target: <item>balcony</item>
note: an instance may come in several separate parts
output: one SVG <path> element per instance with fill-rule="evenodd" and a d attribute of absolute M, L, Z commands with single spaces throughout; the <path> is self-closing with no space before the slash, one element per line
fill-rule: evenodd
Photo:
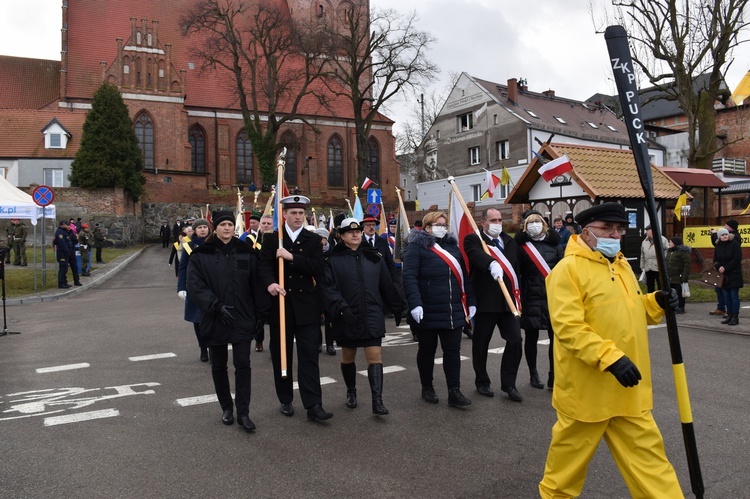
<path fill-rule="evenodd" d="M 731 158 L 714 158 L 712 165 L 712 172 L 717 173 L 743 175 L 747 175 L 746 166 L 746 160 Z"/>

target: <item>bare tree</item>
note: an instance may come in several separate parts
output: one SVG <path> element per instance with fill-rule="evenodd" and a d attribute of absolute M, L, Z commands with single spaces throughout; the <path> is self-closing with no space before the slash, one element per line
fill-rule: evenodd
<path fill-rule="evenodd" d="M 720 149 L 716 142 L 715 105 L 716 100 L 724 102 L 729 94 L 723 84 L 726 70 L 731 64 L 731 50 L 739 44 L 738 33 L 747 27 L 743 14 L 748 0 L 612 0 L 617 21 L 626 27 L 633 47 L 633 60 L 637 67 L 654 87 L 663 94 L 664 98 L 677 101 L 686 117 L 689 148 L 688 166 L 710 169 L 714 154 Z M 705 84 L 699 85 L 701 75 L 706 75 Z"/>
<path fill-rule="evenodd" d="M 438 71 L 436 66 L 426 58 L 426 53 L 434 39 L 429 33 L 417 30 L 417 14 L 402 15 L 391 9 L 373 9 L 368 11 L 367 2 L 357 2 L 340 17 L 325 19 L 324 30 L 329 41 L 329 63 L 326 81 L 329 89 L 337 96 L 348 98 L 352 105 L 356 139 L 358 176 L 358 182 L 368 175 L 368 152 L 367 143 L 373 124 L 378 118 L 385 103 L 406 88 L 413 88 L 434 77 Z"/>
<path fill-rule="evenodd" d="M 304 99 L 313 97 L 313 83 L 321 73 L 319 34 L 297 24 L 287 10 L 272 0 L 199 0 L 183 15 L 182 22 L 185 35 L 194 34 L 199 41 L 192 49 L 202 61 L 202 70 L 217 70 L 225 73 L 237 96 L 247 134 L 258 162 L 264 184 L 273 183 L 275 176 L 274 166 L 277 149 L 277 135 L 282 125 L 293 120 L 301 120 L 309 125 L 305 117 L 297 113 Z"/>

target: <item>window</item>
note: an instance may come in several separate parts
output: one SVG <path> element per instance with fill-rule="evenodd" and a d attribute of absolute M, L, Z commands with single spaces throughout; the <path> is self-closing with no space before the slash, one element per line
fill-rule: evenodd
<path fill-rule="evenodd" d="M 563 118 L 558 116 L 554 116 L 555 119 L 560 123 L 564 125 L 566 125 L 568 124 Z"/>
<path fill-rule="evenodd" d="M 442 138 L 440 137 L 441 133 L 440 135 L 440 130 L 436 130 L 436 139 L 440 140 L 438 139 Z"/>
<path fill-rule="evenodd" d="M 732 200 L 732 209 L 735 210 L 743 210 L 748 206 L 744 202 L 745 198 L 746 199 L 746 195 L 741 197 L 733 197 Z"/>
<path fill-rule="evenodd" d="M 328 172 L 328 187 L 344 187 L 343 168 L 343 157 L 342 144 L 340 138 L 335 135 L 329 140 L 328 147 L 328 156 L 327 160 Z"/>
<path fill-rule="evenodd" d="M 467 131 L 474 128 L 473 119 L 473 113 L 474 112 L 461 115 L 457 116 L 457 132 Z"/>
<path fill-rule="evenodd" d="M 482 193 L 481 188 L 481 184 L 473 184 L 469 187 L 471 187 L 472 197 L 472 201 L 477 202 L 481 200 Z"/>
<path fill-rule="evenodd" d="M 502 160 L 509 159 L 510 157 L 509 140 L 504 140 L 496 142 L 497 160 Z"/>
<path fill-rule="evenodd" d="M 288 185 L 298 185 L 298 174 L 297 161 L 296 138 L 292 133 L 287 131 L 281 136 L 281 144 L 287 148 L 285 161 L 284 178 Z"/>
<path fill-rule="evenodd" d="M 498 184 L 497 188 L 496 186 L 495 196 L 493 196 L 497 199 L 503 199 L 507 198 L 508 195 L 510 190 L 510 185 L 506 185 Z"/>
<path fill-rule="evenodd" d="M 50 133 L 49 136 L 49 147 L 52 148 L 60 148 L 62 147 L 61 140 L 61 134 L 59 133 Z"/>
<path fill-rule="evenodd" d="M 595 124 L 592 122 L 586 122 L 591 128 L 598 129 L 599 127 Z"/>
<path fill-rule="evenodd" d="M 44 169 L 44 185 L 51 187 L 63 187 L 63 169 Z"/>
<path fill-rule="evenodd" d="M 498 123 L 498 116 L 499 115 L 495 114 L 493 116 L 493 125 L 497 125 Z"/>
<path fill-rule="evenodd" d="M 526 109 L 525 110 L 528 114 L 534 118 L 539 119 L 539 116 L 532 111 L 533 110 Z"/>
<path fill-rule="evenodd" d="M 367 143 L 367 169 L 366 176 L 372 180 L 375 184 L 380 184 L 380 165 L 379 146 L 377 141 L 371 137 Z"/>
<path fill-rule="evenodd" d="M 189 132 L 189 142 L 191 146 L 191 171 L 195 173 L 205 173 L 206 169 L 205 158 L 206 160 L 205 134 L 199 126 L 193 126 Z"/>
<path fill-rule="evenodd" d="M 481 163 L 480 152 L 480 146 L 477 146 L 469 148 L 468 153 L 469 151 L 469 161 L 470 165 L 478 165 Z"/>
<path fill-rule="evenodd" d="M 149 115 L 145 113 L 140 113 L 135 120 L 135 133 L 137 137 L 139 147 L 141 150 L 144 170 L 150 171 L 154 171 L 154 140 L 153 123 Z"/>
<path fill-rule="evenodd" d="M 614 127 L 610 125 L 606 125 L 611 131 L 616 132 L 617 132 L 617 129 Z"/>
<path fill-rule="evenodd" d="M 252 146 L 247 136 L 246 131 L 244 128 L 238 136 L 237 141 L 237 183 L 247 184 L 248 185 L 253 183 L 253 157 Z"/>

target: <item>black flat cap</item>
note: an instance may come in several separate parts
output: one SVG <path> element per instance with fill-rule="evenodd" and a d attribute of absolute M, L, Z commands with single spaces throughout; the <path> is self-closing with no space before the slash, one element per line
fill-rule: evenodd
<path fill-rule="evenodd" d="M 625 209 L 623 205 L 613 202 L 607 202 L 587 209 L 580 212 L 576 217 L 575 221 L 583 227 L 594 221 L 599 221 L 617 223 L 628 225 L 629 221 L 626 216 Z"/>

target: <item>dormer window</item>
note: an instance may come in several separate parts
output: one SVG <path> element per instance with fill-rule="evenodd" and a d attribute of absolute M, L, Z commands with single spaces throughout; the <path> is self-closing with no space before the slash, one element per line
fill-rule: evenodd
<path fill-rule="evenodd" d="M 567 123 L 563 118 L 558 116 L 554 116 L 554 117 L 560 124 L 567 125 Z"/>
<path fill-rule="evenodd" d="M 533 111 L 529 109 L 525 109 L 525 110 L 528 114 L 534 118 L 539 119 L 539 116 L 533 112 Z"/>
<path fill-rule="evenodd" d="M 65 149 L 71 136 L 70 134 L 55 117 L 41 130 L 41 131 L 44 136 L 45 149 Z"/>
<path fill-rule="evenodd" d="M 587 122 L 587 123 L 590 127 L 594 129 L 598 129 L 599 127 L 595 124 L 592 122 Z"/>

